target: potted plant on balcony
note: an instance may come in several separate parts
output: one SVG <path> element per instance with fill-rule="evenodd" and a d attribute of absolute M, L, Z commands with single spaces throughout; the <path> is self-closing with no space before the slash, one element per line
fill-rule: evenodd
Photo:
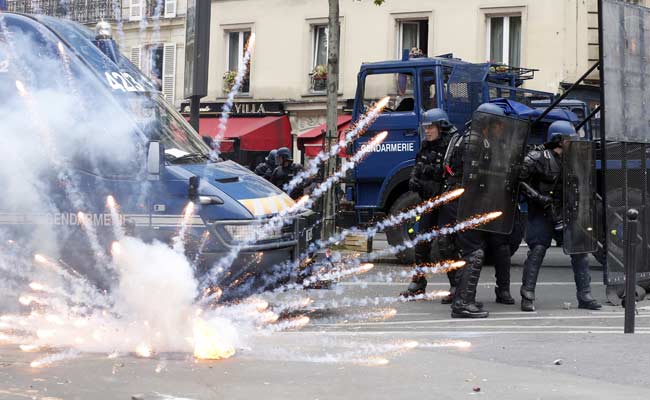
<path fill-rule="evenodd" d="M 314 67 L 313 71 L 310 73 L 312 82 L 312 91 L 325 91 L 327 86 L 327 78 L 328 74 L 327 70 L 327 66 L 322 64 Z"/>
<path fill-rule="evenodd" d="M 224 73 L 223 78 L 223 91 L 226 95 L 229 94 L 233 87 L 235 83 L 235 80 L 237 75 L 237 71 L 232 70 Z"/>

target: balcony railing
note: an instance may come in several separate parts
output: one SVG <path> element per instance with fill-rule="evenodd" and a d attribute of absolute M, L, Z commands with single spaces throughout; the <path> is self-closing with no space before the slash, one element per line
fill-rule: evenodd
<path fill-rule="evenodd" d="M 77 22 L 88 24 L 97 22 L 101 20 L 112 21 L 116 20 L 116 13 L 120 13 L 122 9 L 121 0 L 8 0 L 7 5 L 8 11 L 32 14 L 41 14 L 51 16 L 68 18 Z"/>

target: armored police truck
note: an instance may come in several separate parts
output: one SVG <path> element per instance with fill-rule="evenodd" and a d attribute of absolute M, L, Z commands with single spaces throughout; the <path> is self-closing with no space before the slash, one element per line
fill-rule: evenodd
<path fill-rule="evenodd" d="M 183 225 L 187 228 L 186 251 L 204 273 L 235 246 L 243 247 L 232 267 L 223 274 L 223 285 L 257 278 L 271 267 L 294 259 L 299 254 L 296 222 L 287 223 L 258 241 L 250 241 L 264 220 L 293 205 L 293 201 L 280 190 L 234 162 L 214 160 L 211 151 L 186 121 L 163 97 L 156 86 L 120 53 L 106 23 L 99 23 L 96 33 L 74 22 L 50 17 L 2 13 L 0 20 L 0 128 L 4 151 L 0 179 L 4 193 L 0 202 L 0 230 L 7 240 L 25 244 L 35 251 L 48 252 L 80 270 L 102 251 L 106 254 L 114 237 L 113 225 L 121 224 L 128 233 L 150 240 L 155 239 L 169 243 Z M 119 220 L 115 221 L 105 203 L 110 194 L 120 206 Z M 194 214 L 183 216 L 189 201 L 197 205 Z M 96 244 L 84 229 L 96 230 Z"/>
<path fill-rule="evenodd" d="M 423 115 L 426 111 L 435 108 L 443 108 L 457 129 L 463 129 L 480 103 L 491 101 L 500 101 L 507 114 L 533 120 L 543 112 L 534 108 L 534 101 L 553 102 L 554 94 L 522 88 L 524 82 L 533 78 L 536 70 L 488 63 L 470 63 L 455 58 L 450 54 L 429 58 L 411 58 L 406 50 L 401 60 L 387 61 L 361 64 L 351 120 L 356 121 L 376 101 L 385 96 L 390 96 L 390 102 L 369 130 L 374 132 L 389 131 L 385 142 L 349 175 L 346 182 L 346 203 L 353 208 L 339 213 L 339 225 L 353 225 L 372 220 L 383 214 L 394 214 L 419 202 L 418 196 L 408 190 L 408 181 L 420 144 L 419 126 Z M 546 127 L 555 120 L 567 119 L 577 123 L 578 119 L 572 112 L 565 110 L 555 110 L 544 118 L 528 138 L 531 144 L 542 143 Z M 395 245 L 413 236 L 417 230 L 417 222 L 415 226 L 407 224 L 387 231 L 387 239 L 391 245 Z M 360 148 L 373 135 L 369 133 L 356 140 L 351 147 L 352 152 Z M 414 251 L 406 251 L 398 254 L 402 262 L 413 262 Z M 513 251 L 519 246 L 522 232 L 513 234 Z"/>

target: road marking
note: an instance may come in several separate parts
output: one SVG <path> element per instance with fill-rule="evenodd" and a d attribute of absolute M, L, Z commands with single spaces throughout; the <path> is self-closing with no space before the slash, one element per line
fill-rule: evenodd
<path fill-rule="evenodd" d="M 450 335 L 454 338 L 481 337 L 509 334 L 514 334 L 518 335 L 523 334 L 597 334 L 612 334 L 624 336 L 623 329 L 602 330 L 602 331 L 588 329 L 584 330 L 535 330 L 527 331 L 523 330 L 501 331 L 410 331 L 385 331 L 363 332 L 335 331 L 287 331 L 277 334 L 288 335 L 302 335 L 307 334 L 312 335 L 317 334 L 333 336 L 353 336 L 357 337 L 364 336 L 389 336 L 393 337 L 397 335 L 412 336 L 437 336 Z M 650 330 L 635 330 L 640 335 L 650 334 Z"/>
<path fill-rule="evenodd" d="M 401 286 L 408 285 L 411 281 L 395 282 L 376 282 L 350 281 L 348 282 L 339 282 L 338 285 L 345 286 Z M 535 286 L 575 286 L 575 282 L 538 282 Z M 439 282 L 429 282 L 427 286 L 436 286 L 449 287 L 449 283 Z M 479 283 L 478 286 L 483 286 L 492 287 L 496 286 L 496 282 L 485 282 L 483 283 Z M 603 286 L 603 283 L 593 283 L 592 281 L 591 286 Z"/>
<path fill-rule="evenodd" d="M 581 320 L 588 319 L 592 320 L 597 319 L 619 319 L 624 317 L 624 315 L 582 315 L 578 316 L 545 316 L 523 317 L 488 318 L 482 319 L 473 319 L 472 322 L 478 323 L 482 322 L 507 321 L 546 320 Z M 468 322 L 468 319 L 451 319 L 429 320 L 416 320 L 396 321 L 374 322 L 350 323 L 344 325 L 349 326 L 354 326 L 359 325 L 363 326 L 384 325 L 421 324 L 461 323 L 464 322 Z M 637 315 L 636 319 L 645 319 L 650 318 L 650 315 Z M 318 326 L 336 326 L 341 324 L 322 324 Z"/>
<path fill-rule="evenodd" d="M 472 325 L 448 326 L 440 327 L 442 329 L 509 329 L 518 330 L 533 329 L 537 330 L 552 329 L 561 329 L 584 330 L 609 330 L 616 329 L 616 327 L 610 326 L 575 325 L 515 325 L 506 324 L 502 325 L 484 325 L 480 326 Z M 636 327 L 636 330 L 643 331 L 650 331 L 650 327 Z M 346 327 L 353 324 L 346 324 L 342 323 L 337 325 L 333 324 L 330 326 L 342 327 Z M 311 324 L 310 326 L 318 327 L 327 325 L 323 324 Z M 428 329 L 436 329 L 432 327 Z"/>

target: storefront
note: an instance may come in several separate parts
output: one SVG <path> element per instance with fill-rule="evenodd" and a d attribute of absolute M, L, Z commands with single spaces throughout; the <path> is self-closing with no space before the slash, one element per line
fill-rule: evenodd
<path fill-rule="evenodd" d="M 235 102 L 229 113 L 224 136 L 219 140 L 222 157 L 239 163 L 252 169 L 267 156 L 269 151 L 282 147 L 292 148 L 291 124 L 282 102 Z M 215 138 L 219 129 L 221 113 L 225 103 L 213 102 L 205 102 L 200 105 L 199 135 Z M 190 108 L 188 101 L 181 104 L 181 112 L 188 120 Z"/>

